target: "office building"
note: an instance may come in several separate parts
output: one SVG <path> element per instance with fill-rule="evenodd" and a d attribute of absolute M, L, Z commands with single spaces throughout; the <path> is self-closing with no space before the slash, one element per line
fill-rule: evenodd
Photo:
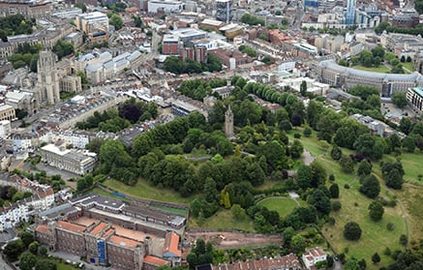
<path fill-rule="evenodd" d="M 232 0 L 216 0 L 216 19 L 224 22 L 228 23 L 231 21 L 232 17 Z"/>
<path fill-rule="evenodd" d="M 77 15 L 76 18 L 75 23 L 77 28 L 83 32 L 88 35 L 93 34 L 100 32 L 108 33 L 109 29 L 109 20 L 106 14 L 99 12 L 94 12 Z"/>
<path fill-rule="evenodd" d="M 184 5 L 182 1 L 168 0 L 151 0 L 149 1 L 148 2 L 148 12 L 151 13 L 156 13 L 160 12 L 169 13 L 179 13 L 183 11 L 183 9 Z"/>
<path fill-rule="evenodd" d="M 353 25 L 355 24 L 356 6 L 356 0 L 347 0 L 347 8 L 345 18 L 345 24 L 349 25 Z"/>
<path fill-rule="evenodd" d="M 74 173 L 79 175 L 83 175 L 93 170 L 96 162 L 96 154 L 80 150 L 67 149 L 63 146 L 59 147 L 53 144 L 48 144 L 41 148 L 40 152 L 42 159 L 42 161 L 54 167 Z"/>

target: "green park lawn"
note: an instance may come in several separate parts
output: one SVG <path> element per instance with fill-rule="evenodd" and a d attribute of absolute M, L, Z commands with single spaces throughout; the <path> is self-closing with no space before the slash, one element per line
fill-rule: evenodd
<path fill-rule="evenodd" d="M 277 211 L 282 218 L 285 217 L 291 213 L 294 209 L 295 208 L 299 206 L 299 202 L 296 201 L 288 197 L 283 197 L 280 196 L 276 197 L 271 197 L 265 198 L 257 204 L 266 207 L 267 209 Z"/>
<path fill-rule="evenodd" d="M 409 70 L 410 72 L 414 72 L 415 70 L 414 63 L 412 62 L 403 62 L 405 63 L 401 63 L 405 69 Z"/>
<path fill-rule="evenodd" d="M 360 65 L 354 65 L 356 66 L 352 66 L 352 68 L 359 70 L 375 72 L 384 73 L 390 73 L 390 68 L 387 67 L 383 65 L 381 65 L 378 67 L 367 67 Z"/>
<path fill-rule="evenodd" d="M 404 179 L 406 181 L 410 183 L 421 184 L 423 184 L 423 171 L 421 167 L 423 163 L 423 152 L 419 151 L 417 151 L 413 153 L 403 153 L 398 157 L 400 160 L 403 166 L 405 172 Z M 386 156 L 383 160 L 390 161 L 394 161 L 398 158 L 391 156 Z"/>
<path fill-rule="evenodd" d="M 125 194 L 136 197 L 161 201 L 177 203 L 189 203 L 193 198 L 184 198 L 176 192 L 169 189 L 156 187 L 150 184 L 146 181 L 140 178 L 135 186 L 128 186 L 123 183 L 116 180 L 110 180 L 104 181 L 104 185 L 112 189 Z"/>
<path fill-rule="evenodd" d="M 57 263 L 57 270 L 75 270 L 79 268 L 76 268 L 71 265 L 60 262 L 61 263 Z"/>
<path fill-rule="evenodd" d="M 385 207 L 385 213 L 383 219 L 379 222 L 372 222 L 368 216 L 368 205 L 372 201 L 363 195 L 358 191 L 360 184 L 358 178 L 355 174 L 347 174 L 342 171 L 340 165 L 330 157 L 330 151 L 331 147 L 325 142 L 319 141 L 314 134 L 310 137 L 301 136 L 301 141 L 306 149 L 312 153 L 317 158 L 316 161 L 324 167 L 329 175 L 333 174 L 340 189 L 340 201 L 343 207 L 339 212 L 330 214 L 337 220 L 333 226 L 327 224 L 323 226 L 322 232 L 325 237 L 334 250 L 338 253 L 347 252 L 347 256 L 353 256 L 360 259 L 363 258 L 368 262 L 368 269 L 379 269 L 375 265 L 371 264 L 371 256 L 377 251 L 382 259 L 381 265 L 385 265 L 393 260 L 382 253 L 388 246 L 391 250 L 400 249 L 399 238 L 401 234 L 408 234 L 406 215 L 403 210 L 401 205 L 391 208 Z M 343 226 L 350 221 L 354 221 L 358 223 L 363 231 L 361 239 L 356 242 L 346 241 L 343 236 Z M 381 196 L 390 197 L 394 196 L 393 191 L 387 189 L 381 179 Z M 387 223 L 393 223 L 395 227 L 393 231 L 389 231 L 385 228 Z M 352 150 L 342 149 L 344 154 L 349 154 Z M 350 188 L 343 188 L 347 183 Z M 328 185 L 332 184 L 329 181 Z"/>
<path fill-rule="evenodd" d="M 197 227 L 219 230 L 238 230 L 248 232 L 254 232 L 253 223 L 251 219 L 247 216 L 242 220 L 238 220 L 234 218 L 230 210 L 220 210 L 211 217 L 204 220 L 205 221 L 200 221 L 194 218 L 190 219 L 188 227 L 193 228 L 199 228 Z"/>

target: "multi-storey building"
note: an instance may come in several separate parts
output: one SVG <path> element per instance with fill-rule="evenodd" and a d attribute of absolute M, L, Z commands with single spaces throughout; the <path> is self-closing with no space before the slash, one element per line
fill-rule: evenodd
<path fill-rule="evenodd" d="M 164 265 L 179 265 L 181 256 L 180 241 L 185 222 L 185 218 L 162 213 L 158 210 L 153 210 L 147 202 L 131 201 L 129 204 L 96 195 L 90 195 L 72 200 L 68 203 L 48 210 L 40 214 L 36 231 L 36 237 L 39 242 L 48 245 L 50 249 L 62 251 L 87 258 L 88 262 L 98 265 L 111 265 L 114 269 L 130 270 L 137 269 L 152 270 Z"/>
<path fill-rule="evenodd" d="M 40 153 L 43 161 L 54 167 L 68 171 L 79 175 L 83 175 L 93 170 L 96 162 L 96 157 L 95 153 L 85 152 L 81 150 L 65 149 L 64 146 L 58 147 L 53 144 L 48 144 L 40 149 Z"/>
<path fill-rule="evenodd" d="M 151 13 L 165 12 L 166 13 L 175 13 L 182 12 L 183 10 L 184 5 L 182 1 L 172 0 L 149 0 L 147 6 L 148 4 L 148 12 Z"/>
<path fill-rule="evenodd" d="M 321 62 L 320 62 L 317 68 L 317 72 L 321 81 L 332 86 L 347 88 L 347 89 L 357 85 L 366 85 L 374 87 L 378 89 L 383 97 L 391 97 L 394 92 L 405 92 L 410 88 L 418 86 L 423 86 L 423 76 L 417 72 L 410 74 L 389 74 L 374 72 L 358 70 L 352 68 L 340 66 L 333 60 L 326 60 Z"/>
<path fill-rule="evenodd" d="M 1 105 L 0 108 L 0 121 L 3 120 L 7 120 L 12 121 L 16 119 L 15 109 L 12 106 L 8 105 Z"/>
<path fill-rule="evenodd" d="M 25 0 L 2 0 L 0 3 L 0 16 L 4 17 L 7 16 L 19 14 L 23 15 L 29 18 L 41 18 L 50 15 L 50 12 L 54 9 L 50 1 L 43 1 L 45 0 L 40 1 L 36 0 L 37 1 Z"/>
<path fill-rule="evenodd" d="M 109 20 L 106 14 L 105 14 L 101 12 L 90 12 L 92 13 L 88 13 L 77 15 L 76 18 L 75 23 L 78 29 L 88 35 L 91 34 L 101 31 L 107 33 L 109 30 Z"/>
<path fill-rule="evenodd" d="M 224 22 L 228 23 L 231 21 L 232 17 L 232 0 L 216 0 L 216 19 Z"/>
<path fill-rule="evenodd" d="M 419 113 L 421 113 L 423 110 L 423 89 L 420 87 L 414 87 L 416 88 L 411 88 L 407 90 L 406 97 L 408 102 L 412 107 L 415 110 Z"/>

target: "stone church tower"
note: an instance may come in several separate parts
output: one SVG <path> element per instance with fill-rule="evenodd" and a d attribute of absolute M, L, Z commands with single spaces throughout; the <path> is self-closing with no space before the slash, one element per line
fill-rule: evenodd
<path fill-rule="evenodd" d="M 40 103 L 45 103 L 46 101 L 49 105 L 53 105 L 60 101 L 60 91 L 58 73 L 56 66 L 57 59 L 57 55 L 50 51 L 41 51 L 39 54 L 38 64 L 37 62 L 38 83 L 40 94 Z"/>
<path fill-rule="evenodd" d="M 234 116 L 230 106 L 229 106 L 227 111 L 225 113 L 225 127 L 224 125 L 225 131 L 225 135 L 229 138 L 233 138 L 234 136 Z"/>

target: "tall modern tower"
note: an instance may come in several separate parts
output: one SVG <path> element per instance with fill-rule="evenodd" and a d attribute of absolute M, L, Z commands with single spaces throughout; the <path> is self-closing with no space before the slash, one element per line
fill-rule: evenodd
<path fill-rule="evenodd" d="M 216 19 L 224 22 L 228 23 L 231 21 L 232 17 L 232 0 L 216 0 Z"/>
<path fill-rule="evenodd" d="M 355 23 L 356 5 L 356 0 L 347 0 L 347 9 L 345 17 L 345 23 L 348 25 L 354 25 Z"/>

